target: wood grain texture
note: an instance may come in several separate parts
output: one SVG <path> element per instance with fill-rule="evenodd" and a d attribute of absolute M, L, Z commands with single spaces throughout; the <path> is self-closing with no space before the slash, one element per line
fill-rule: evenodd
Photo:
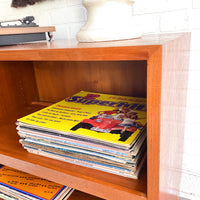
<path fill-rule="evenodd" d="M 159 192 L 160 160 L 160 115 L 161 87 L 161 81 L 162 59 L 162 47 L 161 47 L 151 54 L 148 60 L 147 67 L 147 179 L 148 181 L 147 186 L 148 192 L 147 192 L 149 200 L 158 200 L 159 198 Z"/>
<path fill-rule="evenodd" d="M 40 49 L 40 47 L 42 48 L 44 47 L 41 45 L 37 45 L 39 46 L 35 49 L 26 49 L 16 50 L 0 51 L 0 60 L 21 60 L 28 61 L 26 60 L 49 61 L 66 61 L 64 60 L 73 61 L 96 61 L 109 60 L 107 61 L 114 60 L 146 60 L 148 57 L 148 52 L 141 47 L 129 47 L 131 48 L 123 47 L 120 48 L 118 47 L 93 48 L 91 52 L 91 48 L 62 48 L 58 47 L 58 49 L 50 47 L 48 50 L 48 44 L 44 48 L 45 49 Z M 154 50 L 155 46 L 151 46 L 146 48 L 150 51 Z"/>
<path fill-rule="evenodd" d="M 160 192 L 160 199 L 165 200 L 179 200 L 179 192 L 180 188 L 181 176 L 180 170 L 182 169 L 182 155 L 184 143 L 185 120 L 186 112 L 186 93 L 182 90 L 187 90 L 188 80 L 189 55 L 190 47 L 190 34 L 186 34 L 177 39 L 169 42 L 163 46 L 162 69 L 162 79 L 161 102 L 161 123 L 160 130 L 161 128 L 160 137 Z"/>
<path fill-rule="evenodd" d="M 6 118 L 9 114 L 16 115 L 16 114 L 20 109 L 29 104 L 34 100 L 32 99 L 38 100 L 38 93 L 36 88 L 36 84 L 33 67 L 32 63 L 24 62 L 0 62 L 0 97 L 0 121 Z"/>
<path fill-rule="evenodd" d="M 68 200 L 104 200 L 101 198 L 99 198 L 95 196 L 91 195 L 88 194 L 77 190 L 75 190 L 69 198 Z"/>
<path fill-rule="evenodd" d="M 21 34 L 29 33 L 33 33 L 48 32 L 53 32 L 55 31 L 55 27 L 51 26 L 47 27 L 24 27 L 8 28 L 0 28 L 0 36 L 3 35 Z"/>
<path fill-rule="evenodd" d="M 146 97 L 146 86 L 147 72 L 146 61 L 114 61 L 110 62 L 100 61 L 94 61 L 90 62 L 34 62 L 36 80 L 37 82 L 40 99 L 41 101 L 45 101 L 56 102 L 74 94 L 82 90 L 103 93 L 120 95 L 133 96 Z"/>

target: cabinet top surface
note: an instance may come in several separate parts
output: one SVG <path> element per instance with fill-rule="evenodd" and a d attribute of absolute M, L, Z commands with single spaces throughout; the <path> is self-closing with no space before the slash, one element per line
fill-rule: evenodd
<path fill-rule="evenodd" d="M 105 42 L 83 43 L 79 43 L 75 40 L 57 40 L 49 42 L 48 41 L 20 44 L 19 45 L 5 46 L 0 47 L 0 60 L 110 60 L 108 59 L 115 60 L 117 59 L 122 60 L 144 60 L 148 59 L 148 56 L 151 51 L 168 42 L 184 35 L 184 33 L 178 33 L 174 34 L 150 35 L 143 36 L 140 38 L 129 40 L 113 41 Z"/>

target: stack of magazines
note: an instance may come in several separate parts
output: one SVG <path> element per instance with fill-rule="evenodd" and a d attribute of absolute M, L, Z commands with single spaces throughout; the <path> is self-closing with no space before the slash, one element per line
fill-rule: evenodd
<path fill-rule="evenodd" d="M 0 199 L 9 200 L 53 200 L 51 199 L 58 200 L 65 200 L 69 198 L 74 189 L 49 181 L 21 171 L 11 168 L 6 166 L 0 165 Z"/>
<path fill-rule="evenodd" d="M 21 137 L 20 142 L 27 151 L 33 153 L 87 167 L 131 178 L 137 179 L 140 171 L 146 159 L 146 99 L 142 98 L 123 96 L 95 93 L 83 91 L 61 101 L 36 112 L 21 118 L 17 122 L 17 128 L 19 136 Z"/>

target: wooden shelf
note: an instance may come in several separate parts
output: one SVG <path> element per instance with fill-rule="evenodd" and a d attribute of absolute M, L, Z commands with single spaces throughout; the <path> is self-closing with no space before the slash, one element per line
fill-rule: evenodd
<path fill-rule="evenodd" d="M 95 196 L 87 194 L 88 193 L 84 193 L 80 191 L 75 190 L 69 198 L 68 200 L 104 200 L 101 198 L 99 198 Z"/>
<path fill-rule="evenodd" d="M 182 167 L 182 155 L 177 153 L 183 147 L 186 94 L 190 46 L 190 33 L 179 33 L 178 34 L 156 35 L 145 36 L 139 39 L 110 42 L 88 43 L 78 43 L 74 41 L 60 41 L 46 42 L 0 47 L 0 154 L 0 163 L 71 187 L 94 196 L 84 195 L 83 199 L 101 198 L 115 200 L 178 200 L 181 174 L 177 173 L 177 169 Z M 138 180 L 131 179 L 75 165 L 28 153 L 24 150 L 19 142 L 15 123 L 18 118 L 41 108 L 51 102 L 56 102 L 76 93 L 81 90 L 122 95 L 147 97 L 147 166 L 144 167 Z M 80 195 L 75 193 L 71 200 L 79 199 Z"/>
<path fill-rule="evenodd" d="M 139 199 L 145 199 L 147 191 L 146 190 L 147 183 L 146 176 L 146 169 L 143 170 L 140 176 L 139 180 L 135 180 L 118 176 L 84 167 L 79 166 L 56 160 L 36 155 L 29 153 L 25 150 L 23 148 L 19 142 L 19 138 L 17 134 L 16 129 L 15 121 L 9 121 L 0 127 L 0 159 L 2 164 L 39 176 L 58 183 L 63 184 L 68 186 L 91 194 L 102 198 L 109 199 L 117 199 L 109 194 L 114 193 L 119 197 L 123 197 L 125 199 L 129 199 L 135 196 Z M 34 106 L 27 108 L 20 113 L 19 112 L 19 117 L 37 110 L 41 109 L 41 106 Z"/>

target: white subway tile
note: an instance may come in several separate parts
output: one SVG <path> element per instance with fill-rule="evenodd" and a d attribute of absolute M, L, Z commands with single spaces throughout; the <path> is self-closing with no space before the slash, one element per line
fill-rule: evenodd
<path fill-rule="evenodd" d="M 193 107 L 197 108 L 200 107 L 200 90 L 195 90 L 191 89 L 187 91 L 187 107 Z"/>
<path fill-rule="evenodd" d="M 185 140 L 189 139 L 200 140 L 200 136 L 199 132 L 200 128 L 200 123 L 190 122 L 191 123 L 187 122 L 186 121 L 185 128 L 185 134 L 184 136 Z"/>
<path fill-rule="evenodd" d="M 82 5 L 82 0 L 66 0 L 68 5 Z"/>
<path fill-rule="evenodd" d="M 50 12 L 35 12 L 34 15 L 35 19 L 35 23 L 39 25 L 40 26 L 50 26 L 52 25 L 51 21 L 51 17 L 49 13 Z"/>
<path fill-rule="evenodd" d="M 199 115 L 200 111 L 200 107 L 199 106 L 197 107 L 187 107 L 186 112 L 186 122 L 189 123 L 200 123 L 200 119 Z"/>
<path fill-rule="evenodd" d="M 80 29 L 84 24 L 85 23 L 71 23 L 69 26 L 70 38 L 72 39 L 76 39 L 76 35 Z"/>
<path fill-rule="evenodd" d="M 134 23 L 141 25 L 139 26 L 142 32 L 143 33 L 147 34 L 159 32 L 159 22 L 160 18 L 158 14 L 150 14 L 146 15 L 134 15 L 133 20 L 136 22 Z"/>
<path fill-rule="evenodd" d="M 67 4 L 65 0 L 49 0 L 45 1 L 39 2 L 29 7 L 33 7 L 35 10 L 39 10 L 38 9 L 42 11 L 43 10 L 48 10 L 60 8 L 67 7 Z"/>
<path fill-rule="evenodd" d="M 181 10 L 186 9 L 192 6 L 192 4 L 191 0 L 161 0 L 163 1 L 162 6 L 163 10 L 161 11 L 166 11 Z"/>
<path fill-rule="evenodd" d="M 175 0 L 177 1 L 171 0 L 154 0 L 150 1 L 144 0 L 137 0 L 139 1 L 135 1 L 133 8 L 134 8 L 134 13 L 137 14 L 144 14 L 157 13 L 161 13 L 171 11 L 178 11 L 186 9 L 192 7 L 192 1 L 190 0 Z"/>
<path fill-rule="evenodd" d="M 68 25 L 56 25 L 55 29 L 56 27 L 56 32 L 53 33 L 53 40 L 56 40 L 59 39 L 57 40 L 62 39 L 70 39 L 70 33 Z"/>
<path fill-rule="evenodd" d="M 54 25 L 60 25 L 68 23 L 70 19 L 69 19 L 70 17 L 68 13 L 68 8 L 64 7 L 64 8 L 55 9 L 51 10 L 50 14 L 51 18 L 51 23 Z"/>
<path fill-rule="evenodd" d="M 176 31 L 180 31 L 188 30 L 189 26 L 189 14 L 187 10 L 176 11 L 164 13 L 161 14 L 160 27 L 160 31 L 163 32 Z"/>
<path fill-rule="evenodd" d="M 182 167 L 184 171 L 193 172 L 195 174 L 199 174 L 200 177 L 200 153 L 199 155 L 195 155 L 190 153 L 184 153 L 183 156 L 183 163 Z"/>
<path fill-rule="evenodd" d="M 70 7 L 62 8 L 58 9 L 54 9 L 50 14 L 51 14 L 51 18 L 52 24 L 58 25 L 70 23 L 75 22 L 73 23 L 82 22 L 86 20 L 86 11 L 83 7 L 79 6 L 72 6 Z"/>
<path fill-rule="evenodd" d="M 70 23 L 75 22 L 75 23 L 80 22 L 85 22 L 87 18 L 87 13 L 85 8 L 81 6 L 72 6 L 68 8 L 68 12 L 70 13 L 68 13 L 70 21 L 69 19 L 69 21 Z"/>
<path fill-rule="evenodd" d="M 200 1 L 198 0 L 192 0 L 193 4 L 193 8 L 200 8 Z"/>
<path fill-rule="evenodd" d="M 2 6 L 4 6 L 4 9 L 0 10 L 0 15 L 2 15 L 1 20 L 7 20 L 20 19 L 26 17 L 24 16 L 28 16 L 33 15 L 34 11 L 33 11 L 32 7 L 28 6 L 24 8 L 13 8 L 9 5 L 11 4 L 6 3 Z"/>
<path fill-rule="evenodd" d="M 134 10 L 134 14 L 146 14 L 160 12 L 161 9 L 162 11 L 162 0 L 153 0 L 149 1 L 145 0 L 136 0 L 134 4 L 133 5 Z"/>
<path fill-rule="evenodd" d="M 195 70 L 197 71 L 190 71 L 188 77 L 188 89 L 191 90 L 189 89 L 196 90 L 200 90 L 200 70 Z"/>
<path fill-rule="evenodd" d="M 190 51 L 190 56 L 189 60 L 190 58 L 189 66 L 189 70 L 192 71 L 197 70 L 195 71 L 200 71 L 200 58 L 199 60 L 200 56 L 200 48 L 199 46 L 199 50 L 194 51 Z"/>
<path fill-rule="evenodd" d="M 190 12 L 190 17 L 189 22 L 190 26 L 190 30 L 196 29 L 200 29 L 200 25 L 199 21 L 200 17 L 200 8 L 198 9 L 192 9 Z"/>
<path fill-rule="evenodd" d="M 196 50 L 194 51 L 199 50 L 200 50 L 200 30 L 192 30 L 191 35 L 191 50 Z"/>
<path fill-rule="evenodd" d="M 184 146 L 184 154 L 187 153 L 185 154 L 189 154 L 200 158 L 200 147 L 199 143 L 200 145 L 200 140 L 194 139 L 185 139 Z M 194 162 L 200 166 L 200 163 L 197 163 L 197 160 L 194 160 Z"/>
<path fill-rule="evenodd" d="M 200 175 L 196 175 L 189 173 L 182 173 L 181 190 L 182 195 L 183 195 L 191 200 L 199 200 L 200 198 Z"/>

